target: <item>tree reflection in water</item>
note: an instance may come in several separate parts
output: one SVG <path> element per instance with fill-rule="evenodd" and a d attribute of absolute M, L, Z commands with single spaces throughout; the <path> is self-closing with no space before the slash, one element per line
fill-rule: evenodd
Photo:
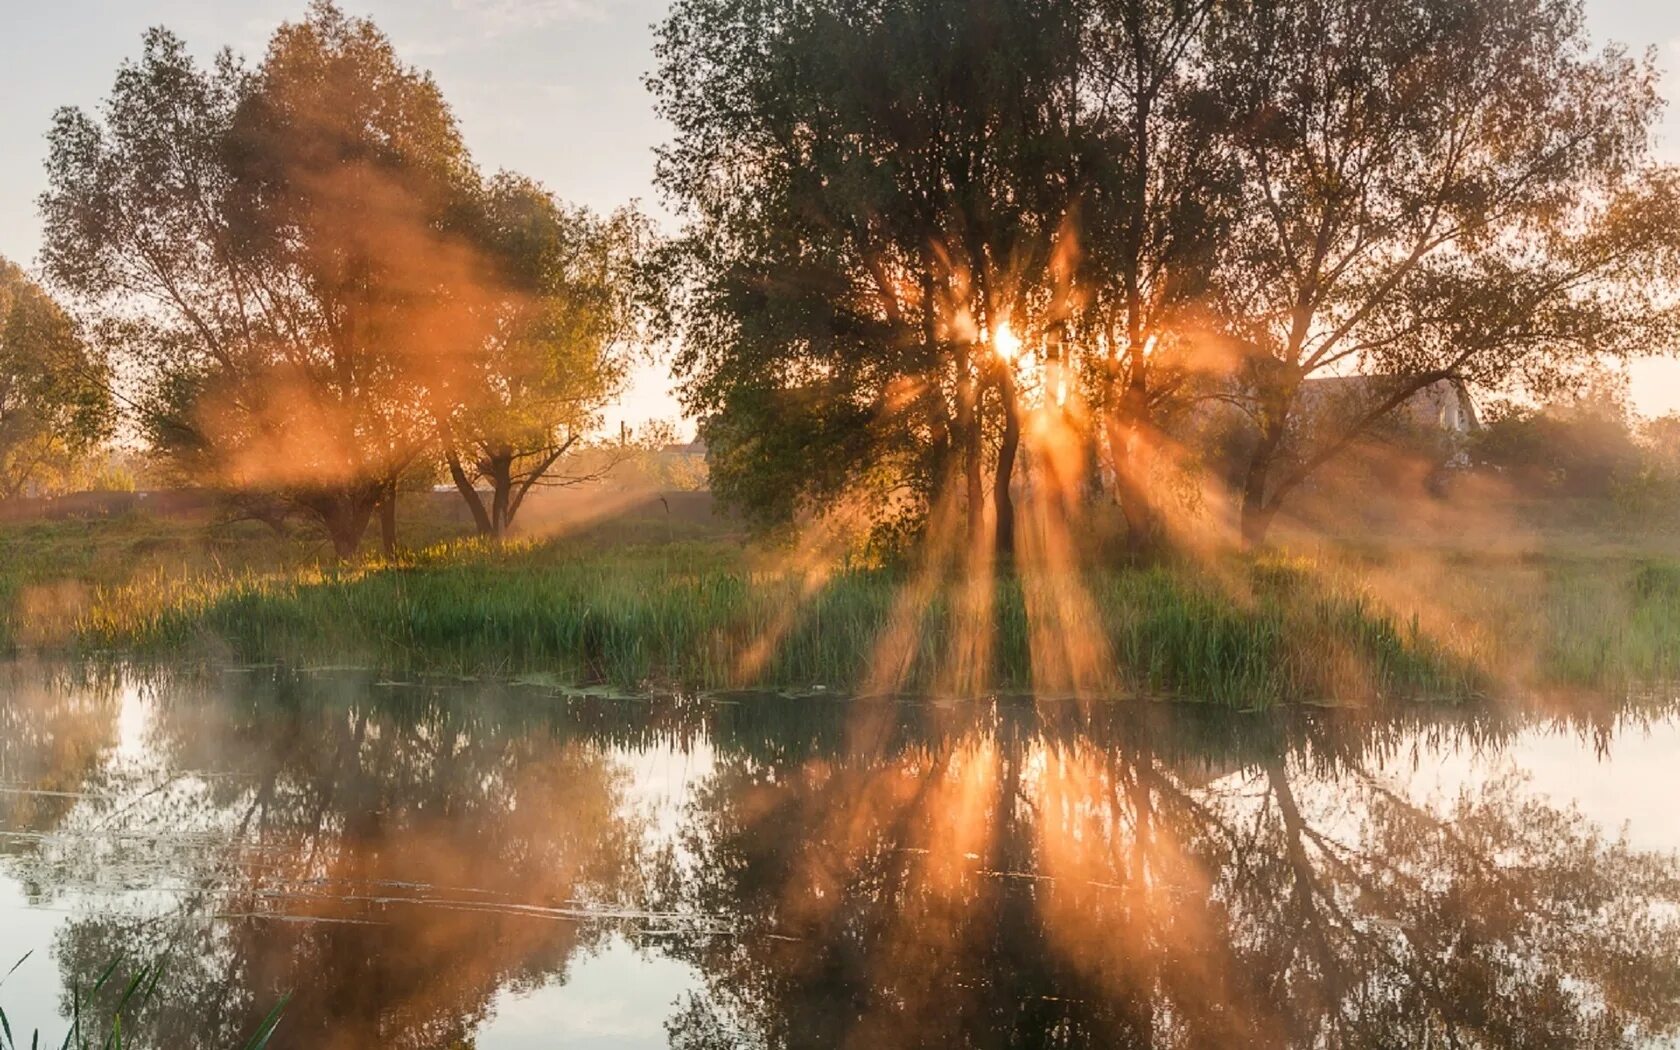
<path fill-rule="evenodd" d="M 1548 719 L 1607 748 L 1633 708 L 1544 716 L 1499 708 L 1242 716 L 1154 705 L 993 702 L 951 706 L 732 698 L 723 702 L 587 703 L 503 690 L 387 689 L 359 676 L 159 678 L 138 685 L 148 713 L 142 740 L 118 742 L 119 697 L 135 680 L 8 681 L 0 781 L 58 793 L 6 799 L 7 867 L 39 896 L 77 902 L 53 946 L 65 987 L 88 987 L 113 957 L 171 959 L 160 993 L 123 1033 L 131 1046 L 234 1046 L 284 990 L 296 992 L 276 1047 L 468 1046 L 500 992 L 563 981 L 575 962 L 618 932 L 695 967 L 698 989 L 671 1006 L 668 1034 L 676 1046 L 1625 1046 L 1680 1030 L 1680 862 L 1605 836 L 1510 772 L 1490 776 L 1459 797 L 1422 798 L 1405 780 L 1409 757 L 1436 749 L 1497 754 L 1521 730 Z M 653 749 L 693 756 L 706 772 L 660 820 L 634 776 Z"/>
<path fill-rule="evenodd" d="M 707 974 L 707 986 L 670 1025 L 677 1046 L 1626 1046 L 1674 1032 L 1680 1020 L 1680 871 L 1673 857 L 1638 852 L 1529 792 L 1521 778 L 1507 775 L 1444 805 L 1419 804 L 1372 770 L 1380 758 L 1419 736 L 1410 720 L 1333 716 L 1229 720 L 1182 712 L 987 708 L 920 734 L 876 710 L 848 748 L 781 765 L 734 750 L 696 800 L 675 875 L 665 880 L 690 908 L 735 916 L 737 936 L 692 940 L 680 949 Z M 1512 729 L 1485 713 L 1423 728 L 1463 742 L 1495 747 Z"/>
<path fill-rule="evenodd" d="M 66 817 L 82 794 L 99 790 L 102 770 L 117 737 L 118 681 L 113 675 L 28 664 L 0 664 L 0 856 L 28 848 L 39 833 L 53 828 Z"/>
<path fill-rule="evenodd" d="M 470 705 L 414 696 L 371 701 L 367 682 L 270 678 L 218 698 L 199 696 L 179 680 L 160 687 L 145 762 L 119 770 L 109 791 L 87 805 L 32 860 L 60 881 L 109 881 L 113 866 L 137 885 L 173 892 L 117 895 L 68 923 L 55 947 L 68 986 L 89 988 L 111 959 L 170 959 L 166 977 L 144 1016 L 124 1034 L 157 1046 L 234 1046 L 282 994 L 293 993 L 275 1047 L 442 1047 L 467 1043 L 495 993 L 563 978 L 568 961 L 612 930 L 612 922 L 579 922 L 631 900 L 641 828 L 622 796 L 624 772 L 588 739 L 547 732 L 525 720 L 492 718 Z M 105 836 L 113 824 L 142 831 L 137 835 Z"/>

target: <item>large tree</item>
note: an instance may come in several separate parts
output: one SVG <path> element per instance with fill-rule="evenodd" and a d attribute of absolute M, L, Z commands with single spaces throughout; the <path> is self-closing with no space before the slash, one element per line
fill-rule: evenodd
<path fill-rule="evenodd" d="M 686 210 L 688 407 L 704 420 L 718 492 L 772 519 L 849 494 L 923 514 L 946 494 L 978 523 L 989 467 L 999 546 L 1008 550 L 1012 479 L 1024 409 L 1054 411 L 1068 367 L 1084 376 L 1085 405 L 1069 401 L 1067 432 L 1101 458 L 1134 538 L 1152 534 L 1169 417 L 1200 399 L 1235 401 L 1255 420 L 1242 490 L 1244 536 L 1259 541 L 1280 505 L 1317 470 L 1384 425 L 1411 396 L 1436 382 L 1555 387 L 1585 362 L 1661 340 L 1673 316 L 1657 298 L 1672 270 L 1677 196 L 1672 175 L 1650 168 L 1647 143 L 1657 105 L 1651 68 L 1618 52 L 1592 53 L 1576 0 L 1295 0 L 1225 3 L 1184 0 L 989 0 L 976 4 L 686 0 L 664 24 L 653 88 L 678 135 L 661 160 L 661 184 Z M 1357 404 L 1309 413 L 1307 379 L 1356 370 L 1374 374 Z M 1021 360 L 1003 360 L 987 339 L 1007 325 L 1027 346 Z"/>
<path fill-rule="evenodd" d="M 1010 486 L 1020 432 L 1012 355 L 992 352 L 996 333 L 1033 327 L 1032 309 L 1047 301 L 1052 262 L 1074 190 L 1066 112 L 1080 32 L 1073 6 L 1051 0 L 819 3 L 679 0 L 661 29 L 652 88 L 677 137 L 660 155 L 659 182 L 682 207 L 688 234 L 676 256 L 687 287 L 680 368 L 688 373 L 687 406 L 703 420 L 715 490 L 766 519 L 788 519 L 807 506 L 854 496 L 890 516 L 921 518 L 943 500 L 963 509 L 978 536 L 991 466 L 1000 547 L 1010 547 Z"/>
<path fill-rule="evenodd" d="M 99 118 L 72 108 L 58 113 L 51 135 L 44 258 L 50 275 L 94 304 L 143 385 L 141 423 L 156 448 L 195 481 L 246 494 L 265 494 L 318 521 L 341 557 L 354 552 L 377 506 L 391 507 L 397 478 L 431 434 L 418 391 L 470 323 L 480 275 L 474 255 L 444 232 L 476 178 L 445 100 L 429 76 L 402 63 L 377 27 L 318 1 L 304 20 L 280 27 L 260 68 L 248 69 L 226 51 L 206 71 L 167 30 L 148 32 L 141 60 L 124 65 Z"/>
<path fill-rule="evenodd" d="M 503 538 L 529 493 L 538 486 L 572 484 L 598 476 L 613 456 L 583 456 L 587 434 L 600 423 L 600 407 L 622 387 L 632 351 L 639 345 L 647 300 L 639 294 L 639 268 L 650 237 L 645 219 L 628 209 L 603 217 L 561 204 L 537 182 L 504 173 L 489 181 L 476 196 L 464 225 L 487 270 L 488 291 L 478 300 L 479 322 L 467 330 L 467 340 L 428 391 L 445 461 L 482 534 Z M 489 501 L 479 493 L 478 484 L 489 485 Z"/>
<path fill-rule="evenodd" d="M 61 482 L 72 472 L 78 460 L 111 433 L 114 417 L 109 370 L 103 357 L 83 339 L 72 319 L 18 267 L 0 257 L 0 500 L 15 498 L 33 487 Z"/>
<path fill-rule="evenodd" d="M 1257 432 L 1241 488 L 1243 537 L 1258 542 L 1290 493 L 1426 386 L 1446 380 L 1547 386 L 1578 362 L 1643 347 L 1666 332 L 1673 318 L 1656 298 L 1672 270 L 1680 197 L 1672 175 L 1647 169 L 1649 136 L 1659 106 L 1653 69 L 1616 51 L 1592 52 L 1578 0 L 1295 0 L 1223 5 L 1214 23 L 1212 82 L 1229 118 L 1226 138 L 1241 171 L 1246 214 L 1231 262 L 1220 270 L 1225 323 L 1247 353 L 1238 384 Z M 1311 377 L 1355 370 L 1375 376 L 1356 403 L 1308 417 L 1303 387 Z"/>

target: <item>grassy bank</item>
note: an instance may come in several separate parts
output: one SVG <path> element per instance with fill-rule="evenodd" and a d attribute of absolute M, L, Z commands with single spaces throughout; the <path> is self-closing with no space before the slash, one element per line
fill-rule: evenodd
<path fill-rule="evenodd" d="M 19 611 L 18 594 L 42 594 L 41 585 L 12 586 L 11 644 L 248 661 L 357 662 L 399 670 L 526 675 L 577 685 L 882 689 L 961 694 L 981 687 L 1058 694 L 1163 693 L 1238 706 L 1396 696 L 1449 699 L 1533 687 L 1601 688 L 1680 677 L 1680 563 L 1660 558 L 1548 555 L 1502 557 L 1270 556 L 1043 577 L 1027 572 L 967 593 L 956 582 L 921 588 L 906 568 L 852 569 L 811 588 L 733 543 L 714 540 L 624 545 L 584 537 L 498 550 L 461 542 L 438 544 L 393 563 L 333 569 L 250 536 L 250 562 L 230 564 L 241 551 L 232 545 L 182 566 L 139 564 L 127 578 L 91 555 L 49 616 Z"/>

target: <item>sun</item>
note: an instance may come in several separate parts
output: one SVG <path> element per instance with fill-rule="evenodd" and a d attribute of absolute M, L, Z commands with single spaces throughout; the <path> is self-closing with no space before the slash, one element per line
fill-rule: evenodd
<path fill-rule="evenodd" d="M 1004 322 L 996 328 L 993 338 L 993 348 L 998 357 L 1007 362 L 1012 362 L 1019 356 L 1022 346 L 1022 342 L 1019 336 L 1014 333 L 1008 322 Z"/>

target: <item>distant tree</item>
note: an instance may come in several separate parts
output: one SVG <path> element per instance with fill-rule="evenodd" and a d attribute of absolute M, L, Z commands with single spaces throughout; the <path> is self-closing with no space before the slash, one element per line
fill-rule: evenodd
<path fill-rule="evenodd" d="M 1232 261 L 1221 271 L 1221 311 L 1248 354 L 1240 382 L 1258 433 L 1241 488 L 1243 538 L 1258 543 L 1285 498 L 1423 387 L 1450 376 L 1488 385 L 1554 386 L 1583 360 L 1626 352 L 1672 326 L 1674 316 L 1654 296 L 1657 275 L 1673 272 L 1674 231 L 1680 230 L 1680 197 L 1673 174 L 1648 169 L 1649 134 L 1659 107 L 1653 68 L 1615 51 L 1592 55 L 1578 0 L 1430 0 L 1409 5 L 1373 0 L 1222 5 L 1214 24 L 1212 84 L 1226 112 L 1245 191 L 1245 216 Z M 1306 378 L 1353 369 L 1387 377 L 1342 427 L 1318 429 L 1309 443 L 1292 442 Z"/>
<path fill-rule="evenodd" d="M 1646 422 L 1641 428 L 1641 436 L 1652 469 L 1680 483 L 1680 412 L 1673 412 Z"/>
<path fill-rule="evenodd" d="M 441 232 L 476 178 L 448 107 L 430 76 L 403 64 L 375 25 L 317 1 L 305 20 L 280 27 L 261 66 L 252 71 L 224 51 L 209 71 L 197 67 L 178 38 L 161 29 L 148 32 L 141 60 L 123 65 L 99 119 L 75 109 L 60 111 L 51 132 L 44 257 L 49 275 L 90 301 L 143 384 L 141 424 L 154 447 L 186 475 L 203 484 L 271 498 L 321 524 L 341 557 L 354 553 L 377 507 L 392 508 L 397 478 L 430 439 L 431 427 L 419 390 L 473 315 L 464 305 L 479 294 L 479 270 L 472 252 Z"/>
<path fill-rule="evenodd" d="M 600 408 L 621 388 L 631 353 L 642 336 L 646 299 L 638 294 L 638 271 L 651 236 L 645 220 L 629 209 L 601 218 L 584 209 L 568 209 L 534 181 L 505 173 L 489 181 L 474 203 L 467 234 L 486 266 L 489 291 L 480 298 L 481 318 L 430 392 L 444 458 L 481 534 L 504 537 L 528 494 L 538 486 L 572 484 L 599 476 L 614 460 L 611 455 L 578 456 L 590 431 L 600 424 Z M 481 482 L 490 486 L 488 506 L 476 487 Z"/>
<path fill-rule="evenodd" d="M 1663 524 L 1671 531 L 1680 530 L 1680 413 L 1672 413 L 1643 423 L 1638 430 L 1641 467 L 1637 477 L 1619 486 L 1616 494 L 1619 505 L 1633 515 Z"/>
<path fill-rule="evenodd" d="M 82 337 L 72 319 L 18 267 L 0 257 L 0 499 L 16 498 L 32 485 L 50 485 L 67 479 L 81 460 L 113 431 L 114 409 L 107 363 Z"/>
<path fill-rule="evenodd" d="M 1486 423 L 1470 445 L 1474 465 L 1503 474 L 1518 490 L 1530 495 L 1607 498 L 1621 485 L 1634 481 L 1645 469 L 1647 457 L 1623 392 L 1599 384 L 1578 395 L 1538 405 L 1500 401 L 1488 407 Z"/>
<path fill-rule="evenodd" d="M 627 488 L 673 492 L 701 492 L 710 490 L 703 452 L 680 438 L 678 426 L 668 421 L 650 421 L 631 434 L 624 434 L 620 443 L 628 454 L 615 457 L 612 475 L 614 482 Z"/>

